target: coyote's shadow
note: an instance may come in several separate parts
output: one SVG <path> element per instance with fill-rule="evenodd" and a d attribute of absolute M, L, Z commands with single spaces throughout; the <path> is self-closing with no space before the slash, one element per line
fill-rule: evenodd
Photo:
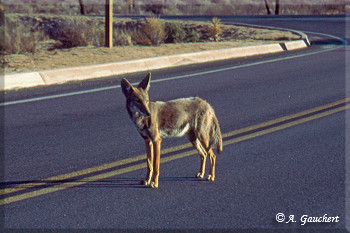
<path fill-rule="evenodd" d="M 6 189 L 14 189 L 18 188 L 18 190 L 36 190 L 46 188 L 54 188 L 58 186 L 61 188 L 67 187 L 68 188 L 150 188 L 140 183 L 142 178 L 109 178 L 98 180 L 90 180 L 87 178 L 83 179 L 76 179 L 54 180 L 32 180 L 18 181 L 0 182 L 0 191 Z M 201 182 L 207 180 L 200 179 L 193 177 L 164 177 L 159 179 L 165 183 L 171 183 L 176 182 L 180 183 L 189 182 Z"/>

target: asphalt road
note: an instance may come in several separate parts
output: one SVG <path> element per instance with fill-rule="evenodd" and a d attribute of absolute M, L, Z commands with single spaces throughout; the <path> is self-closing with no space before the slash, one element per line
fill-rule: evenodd
<path fill-rule="evenodd" d="M 4 230 L 22 231 L 53 229 L 69 230 L 76 229 L 134 229 L 137 233 L 140 229 L 207 230 L 221 230 L 243 232 L 251 229 L 269 232 L 303 231 L 308 232 L 345 232 L 346 218 L 346 206 L 345 169 L 347 145 L 346 116 L 349 120 L 349 88 L 349 77 L 346 73 L 346 50 L 350 50 L 338 37 L 345 38 L 345 18 L 319 17 L 318 18 L 225 18 L 224 22 L 239 22 L 290 28 L 309 32 L 313 47 L 293 52 L 238 59 L 157 71 L 152 71 L 153 80 L 150 91 L 151 100 L 168 100 L 196 95 L 207 100 L 214 108 L 224 135 L 224 152 L 217 156 L 216 181 L 210 182 L 194 178 L 200 166 L 199 156 L 186 147 L 187 138 L 165 139 L 162 144 L 164 159 L 160 167 L 159 189 L 145 188 L 138 183 L 146 174 L 144 155 L 144 144 L 129 118 L 125 108 L 125 99 L 118 85 L 121 77 L 115 77 L 94 81 L 12 92 L 6 94 L 4 134 L 4 175 L 1 200 Z M 306 222 L 309 217 L 330 218 L 333 222 L 314 223 Z M 135 83 L 141 80 L 146 73 L 122 76 Z M 28 100 L 22 104 L 17 100 Z M 97 88 L 114 87 L 106 90 Z"/>

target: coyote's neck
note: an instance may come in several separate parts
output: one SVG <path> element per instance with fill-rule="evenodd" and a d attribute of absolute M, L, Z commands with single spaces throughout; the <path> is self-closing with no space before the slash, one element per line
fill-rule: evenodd
<path fill-rule="evenodd" d="M 127 109 L 128 112 L 132 121 L 140 134 L 142 135 L 140 136 L 147 137 L 148 135 L 147 128 L 148 123 L 148 119 L 140 114 L 136 109 L 128 106 Z"/>

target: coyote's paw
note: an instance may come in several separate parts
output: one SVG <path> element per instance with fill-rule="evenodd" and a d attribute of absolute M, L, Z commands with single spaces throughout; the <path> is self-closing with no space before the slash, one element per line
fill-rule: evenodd
<path fill-rule="evenodd" d="M 215 178 L 215 176 L 209 175 L 207 179 L 209 180 L 207 181 L 212 181 L 213 182 Z"/>
<path fill-rule="evenodd" d="M 200 172 L 198 173 L 197 173 L 196 177 L 199 178 L 203 178 L 204 176 L 204 174 Z"/>
<path fill-rule="evenodd" d="M 156 184 L 155 182 L 151 182 L 150 187 L 153 188 L 158 188 L 158 183 Z"/>
<path fill-rule="evenodd" d="M 150 180 L 143 180 L 142 179 L 141 184 L 146 186 L 150 186 L 151 183 Z"/>

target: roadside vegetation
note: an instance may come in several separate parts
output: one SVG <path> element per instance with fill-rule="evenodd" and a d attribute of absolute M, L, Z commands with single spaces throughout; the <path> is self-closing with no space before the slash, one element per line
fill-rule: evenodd
<path fill-rule="evenodd" d="M 104 17 L 60 16 L 40 14 L 34 14 L 30 15 L 24 14 L 5 14 L 5 23 L 6 27 L 2 26 L 1 29 L 5 39 L 0 45 L 3 53 L 8 54 L 34 53 L 39 49 L 46 46 L 49 50 L 69 48 L 83 46 L 91 46 L 100 47 L 104 46 L 105 35 L 104 34 Z M 200 23 L 180 21 L 165 21 L 154 16 L 139 20 L 135 20 L 124 18 L 115 19 L 113 27 L 113 36 L 114 46 L 128 46 L 132 45 L 155 46 L 165 43 L 201 42 L 213 40 L 219 41 L 219 36 L 223 31 L 223 26 L 218 18 L 214 18 L 212 23 L 206 22 Z"/>
<path fill-rule="evenodd" d="M 211 25 L 210 25 L 208 30 L 211 37 L 214 41 L 219 41 L 221 35 L 223 31 L 222 29 L 223 25 L 221 23 L 219 18 L 215 17 L 212 20 L 212 21 Z"/>
<path fill-rule="evenodd" d="M 155 17 L 147 17 L 143 19 L 115 18 L 113 28 L 113 48 L 104 48 L 104 17 L 71 16 L 43 14 L 5 14 L 6 27 L 1 27 L 6 38 L 0 41 L 2 54 L 0 62 L 6 73 L 58 68 L 104 63 L 166 55 L 236 47 L 270 43 L 280 43 L 287 40 L 294 40 L 300 37 L 290 32 L 221 24 L 219 18 L 204 22 L 169 20 L 165 21 Z"/>
<path fill-rule="evenodd" d="M 119 17 L 114 17 L 113 28 L 113 46 L 123 50 L 104 50 L 104 1 L 98 0 L 62 0 L 58 1 L 46 0 L 26 0 L 25 5 L 22 0 L 3 0 L 0 4 L 0 44 L 1 66 L 7 70 L 16 71 L 53 68 L 76 65 L 85 58 L 88 60 L 84 64 L 119 61 L 121 59 L 134 59 L 138 57 L 154 56 L 168 54 L 171 49 L 175 53 L 189 52 L 221 48 L 219 44 L 224 43 L 228 46 L 242 46 L 256 44 L 263 44 L 298 39 L 295 34 L 273 30 L 261 29 L 222 24 L 219 15 L 264 15 L 267 10 L 281 14 L 343 14 L 348 8 L 345 4 L 345 0 L 340 0 L 335 3 L 331 0 L 286 0 L 282 1 L 276 0 L 176 0 L 172 1 L 160 0 L 114 0 L 114 14 Z M 212 20 L 205 22 L 198 22 L 160 19 L 158 15 L 213 15 Z M 143 47 L 152 47 L 154 51 L 141 54 L 135 52 L 144 51 Z M 68 57 L 69 50 L 73 58 L 79 57 L 75 63 L 62 57 Z M 185 46 L 179 46 L 167 47 L 176 44 L 189 45 L 195 49 L 184 50 Z M 144 15 L 144 19 L 133 19 L 127 17 L 134 15 Z M 218 41 L 217 46 L 212 46 Z M 110 60 L 104 59 L 109 56 Z"/>
<path fill-rule="evenodd" d="M 153 15 L 142 20 L 130 20 L 119 18 L 115 20 L 113 36 L 114 46 L 128 46 L 133 45 L 156 46 L 165 43 L 200 42 L 209 41 L 220 41 L 223 35 L 228 34 L 217 16 L 213 18 L 211 23 L 205 22 L 201 25 L 182 22 L 161 21 L 156 15 L 227 15 L 240 14 L 255 15 L 271 13 L 273 8 L 280 14 L 341 14 L 346 12 L 346 0 L 333 1 L 329 0 L 286 0 L 282 1 L 276 0 L 192 0 L 188 1 L 182 0 L 167 1 L 163 0 L 151 0 L 147 1 L 135 0 L 114 0 L 114 13 L 128 15 Z M 33 53 L 45 46 L 50 50 L 83 46 L 94 46 L 99 47 L 104 45 L 104 17 L 83 17 L 79 14 L 104 15 L 104 5 L 98 0 L 63 0 L 59 1 L 39 0 L 28 0 L 25 5 L 19 0 L 4 0 L 0 7 L 0 14 L 3 22 L 0 26 L 0 32 L 3 38 L 0 42 L 0 49 L 2 54 L 10 54 Z M 233 33 L 233 39 L 240 39 L 239 33 Z"/>
<path fill-rule="evenodd" d="M 63 49 L 86 46 L 103 47 L 105 38 L 104 29 L 104 17 L 66 16 L 39 14 L 5 14 L 5 26 L 0 27 L 4 34 L 5 40 L 0 41 L 0 47 L 3 54 L 12 54 L 35 53 L 41 50 L 47 50 L 52 51 L 58 49 Z M 230 25 L 223 25 L 218 17 L 214 17 L 211 22 L 178 21 L 174 20 L 165 21 L 154 16 L 138 20 L 134 20 L 129 18 L 118 18 L 114 20 L 113 31 L 113 40 L 114 46 L 130 46 L 134 45 L 145 46 L 158 46 L 165 43 L 208 42 L 250 40 L 260 40 L 264 41 L 281 40 L 291 40 L 296 39 L 295 34 L 274 30 L 260 29 Z"/>

